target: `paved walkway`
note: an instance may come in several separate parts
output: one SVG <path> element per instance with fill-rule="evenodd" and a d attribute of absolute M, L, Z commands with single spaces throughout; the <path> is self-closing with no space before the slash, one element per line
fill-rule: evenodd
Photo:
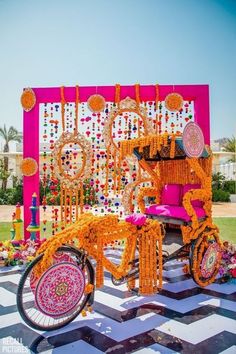
<path fill-rule="evenodd" d="M 213 204 L 213 217 L 236 217 L 236 203 L 222 203 L 218 202 Z"/>
<path fill-rule="evenodd" d="M 236 203 L 214 203 L 213 206 L 213 217 L 236 217 Z M 15 210 L 15 206 L 0 205 L 0 222 L 10 222 L 12 219 L 12 214 Z M 49 220 L 51 219 L 51 210 L 48 206 L 46 215 L 46 219 Z M 41 219 L 43 219 L 43 213 L 41 207 L 40 218 Z M 23 207 L 22 209 L 22 215 L 23 213 Z M 23 214 L 22 217 L 23 219 Z"/>

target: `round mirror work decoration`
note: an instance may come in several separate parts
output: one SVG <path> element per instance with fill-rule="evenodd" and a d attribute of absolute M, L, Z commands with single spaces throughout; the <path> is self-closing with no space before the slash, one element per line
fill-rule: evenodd
<path fill-rule="evenodd" d="M 21 96 L 21 104 L 25 112 L 30 112 L 28 111 L 32 110 L 36 103 L 36 97 L 34 91 L 30 88 L 25 88 Z"/>
<path fill-rule="evenodd" d="M 165 105 L 166 109 L 172 112 L 175 112 L 180 110 L 181 109 L 182 109 L 184 101 L 182 96 L 180 94 L 176 93 L 171 93 L 167 95 L 165 99 Z"/>
<path fill-rule="evenodd" d="M 192 158 L 196 157 L 196 158 L 201 156 L 204 150 L 204 137 L 201 129 L 197 124 L 193 122 L 189 122 L 185 127 L 183 133 L 183 147 L 185 152 L 188 157 Z"/>
<path fill-rule="evenodd" d="M 28 157 L 23 159 L 20 166 L 23 176 L 25 176 L 29 177 L 35 175 L 38 169 L 38 165 L 35 159 Z"/>

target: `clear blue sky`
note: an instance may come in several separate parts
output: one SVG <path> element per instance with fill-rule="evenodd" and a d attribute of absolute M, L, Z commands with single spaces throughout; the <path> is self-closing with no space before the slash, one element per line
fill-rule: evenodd
<path fill-rule="evenodd" d="M 0 123 L 11 124 L 22 130 L 22 112 L 19 100 L 23 87 L 34 87 L 85 85 L 133 84 L 137 82 L 144 84 L 209 84 L 211 104 L 211 138 L 228 137 L 235 133 L 236 127 L 236 0 L 82 0 L 0 0 Z"/>

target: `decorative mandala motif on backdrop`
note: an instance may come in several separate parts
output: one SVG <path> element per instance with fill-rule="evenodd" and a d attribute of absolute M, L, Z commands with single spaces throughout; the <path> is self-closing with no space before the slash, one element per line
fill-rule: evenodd
<path fill-rule="evenodd" d="M 49 316 L 54 318 L 58 318 L 63 315 L 72 311 L 80 300 L 84 292 L 85 286 L 85 278 L 83 273 L 81 269 L 77 266 L 69 262 L 64 262 L 59 264 L 56 264 L 51 267 L 43 274 L 38 283 L 36 289 L 35 295 L 35 299 L 36 305 L 40 311 Z"/>

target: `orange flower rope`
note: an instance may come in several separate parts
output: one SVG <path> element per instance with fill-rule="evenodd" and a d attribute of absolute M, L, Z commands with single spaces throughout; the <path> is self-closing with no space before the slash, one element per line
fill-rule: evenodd
<path fill-rule="evenodd" d="M 109 168 L 110 152 L 110 146 L 107 147 L 106 156 L 106 173 L 105 188 L 105 192 L 104 194 L 106 198 L 108 195 L 108 188 L 109 172 Z"/>
<path fill-rule="evenodd" d="M 140 85 L 139 84 L 135 84 L 135 98 L 138 105 L 140 105 Z"/>
<path fill-rule="evenodd" d="M 120 98 L 120 84 L 116 84 L 115 87 L 115 102 L 118 106 L 119 108 Z"/>
<path fill-rule="evenodd" d="M 82 189 L 78 190 L 78 188 L 75 192 L 75 208 L 76 216 L 75 217 L 77 222 L 78 218 L 78 208 L 79 204 L 78 199 L 78 194 L 81 190 Z"/>
<path fill-rule="evenodd" d="M 193 256 L 193 262 L 192 271 L 194 274 L 195 280 L 199 285 L 203 287 L 208 285 L 212 283 L 215 279 L 218 273 L 218 270 L 220 266 L 221 253 L 219 251 L 218 258 L 218 263 L 216 267 L 215 268 L 214 272 L 211 276 L 207 282 L 207 280 L 203 281 L 199 278 L 201 278 L 201 271 L 200 267 L 203 257 L 203 253 L 206 248 L 207 248 L 208 244 L 206 240 L 210 237 L 214 236 L 214 238 L 220 248 L 221 246 L 218 234 L 218 228 L 214 229 L 214 225 L 212 225 L 213 229 L 212 229 L 208 232 L 205 231 L 203 235 L 202 234 L 196 242 L 196 243 L 194 247 Z"/>
<path fill-rule="evenodd" d="M 170 152 L 170 158 L 174 158 L 175 156 L 175 136 L 174 133 L 171 137 Z"/>
<path fill-rule="evenodd" d="M 61 185 L 60 198 L 60 212 L 61 218 L 60 223 L 61 221 L 61 227 L 62 227 L 64 219 L 63 217 L 63 213 L 64 199 L 64 189 Z"/>
<path fill-rule="evenodd" d="M 124 221 L 118 221 L 117 216 L 113 215 L 99 216 L 95 216 L 86 212 L 83 216 L 79 216 L 78 221 L 64 230 L 54 235 L 43 244 L 38 251 L 37 254 L 44 252 L 43 258 L 37 265 L 34 272 L 37 277 L 40 275 L 53 264 L 53 256 L 60 246 L 70 243 L 75 237 L 78 241 L 78 247 L 83 249 L 87 252 L 89 256 L 94 258 L 97 262 L 97 266 L 96 283 L 97 287 L 102 286 L 104 279 L 104 268 L 111 272 L 116 279 L 120 279 L 123 276 L 127 275 L 131 268 L 131 263 L 134 258 L 137 236 L 139 238 L 142 251 L 140 251 L 140 264 L 141 269 L 140 282 L 141 286 L 140 293 L 144 293 L 152 294 L 156 289 L 155 272 L 157 272 L 156 267 L 157 262 L 153 247 L 156 251 L 156 241 L 162 242 L 162 230 L 158 222 L 154 220 L 147 220 L 141 229 Z M 104 245 L 112 241 L 126 239 L 126 244 L 120 265 L 117 265 L 105 257 L 103 250 Z M 159 283 L 161 279 L 161 273 L 159 270 Z M 153 253 L 153 257 L 148 256 L 149 252 Z M 150 276 L 150 280 L 145 278 Z"/>
<path fill-rule="evenodd" d="M 74 191 L 70 190 L 69 195 L 69 203 L 70 213 L 69 211 L 70 219 L 70 223 L 72 223 L 72 214 L 73 216 L 72 211 L 72 204 L 73 192 Z"/>

